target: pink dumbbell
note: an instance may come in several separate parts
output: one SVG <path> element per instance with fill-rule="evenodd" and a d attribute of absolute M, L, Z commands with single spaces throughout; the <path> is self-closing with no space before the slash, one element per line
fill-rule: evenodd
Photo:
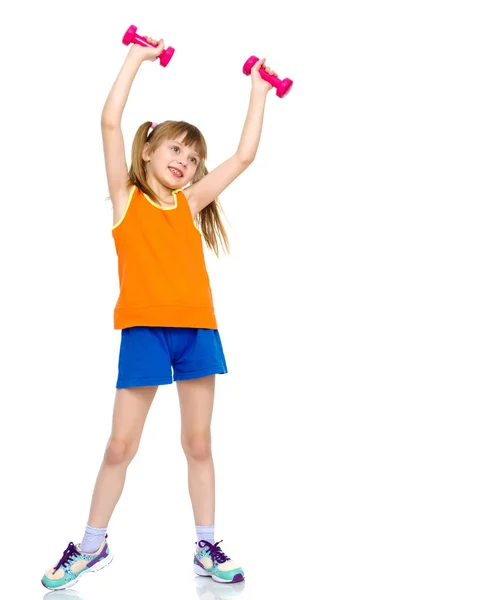
<path fill-rule="evenodd" d="M 131 25 L 126 32 L 123 37 L 122 41 L 124 45 L 128 45 L 133 42 L 142 46 L 154 48 L 157 47 L 151 44 L 143 37 L 137 34 L 137 26 Z M 166 67 L 170 61 L 176 49 L 169 47 L 164 49 L 159 56 L 159 62 L 161 66 Z"/>
<path fill-rule="evenodd" d="M 290 91 L 293 84 L 292 80 L 288 78 L 281 80 L 278 77 L 268 74 L 266 70 L 262 67 L 258 70 L 262 78 L 267 81 L 276 88 L 276 95 L 281 98 L 283 98 Z M 259 59 L 255 56 L 251 56 L 245 63 L 243 67 L 243 73 L 250 76 L 252 67 L 254 66 Z"/>

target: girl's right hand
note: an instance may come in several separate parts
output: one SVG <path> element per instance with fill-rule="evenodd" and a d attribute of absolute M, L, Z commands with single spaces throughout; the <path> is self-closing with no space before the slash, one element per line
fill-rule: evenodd
<path fill-rule="evenodd" d="M 156 46 L 155 48 L 147 47 L 142 46 L 138 44 L 133 44 L 130 50 L 130 54 L 137 56 L 143 61 L 141 62 L 148 60 L 152 62 L 155 61 L 164 49 L 165 45 L 163 39 L 157 40 L 147 36 L 144 36 L 148 43 Z"/>

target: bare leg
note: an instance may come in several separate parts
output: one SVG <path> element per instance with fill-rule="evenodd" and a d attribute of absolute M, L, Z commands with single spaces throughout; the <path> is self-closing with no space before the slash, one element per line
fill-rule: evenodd
<path fill-rule="evenodd" d="M 211 422 L 214 399 L 215 381 L 215 375 L 206 377 L 177 382 L 177 386 L 181 413 L 181 441 L 188 465 L 188 486 L 196 525 L 214 525 L 215 511 L 215 476 L 211 448 Z"/>
<path fill-rule="evenodd" d="M 106 528 L 124 487 L 127 468 L 138 450 L 145 421 L 157 390 L 157 386 L 117 389 L 112 422 L 112 430 L 98 475 L 93 493 L 88 523 L 91 527 L 100 528 Z"/>

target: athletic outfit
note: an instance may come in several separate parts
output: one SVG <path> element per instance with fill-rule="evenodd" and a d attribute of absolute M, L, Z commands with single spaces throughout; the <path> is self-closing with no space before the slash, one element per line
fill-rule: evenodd
<path fill-rule="evenodd" d="M 228 373 L 217 325 L 209 279 L 205 264 L 201 234 L 194 223 L 187 199 L 180 189 L 172 193 L 176 203 L 171 207 L 160 207 L 135 186 L 131 192 L 125 213 L 112 231 L 118 258 L 118 269 L 120 292 L 114 312 L 114 328 L 122 329 L 117 387 L 121 388 L 167 384 L 173 381 Z"/>

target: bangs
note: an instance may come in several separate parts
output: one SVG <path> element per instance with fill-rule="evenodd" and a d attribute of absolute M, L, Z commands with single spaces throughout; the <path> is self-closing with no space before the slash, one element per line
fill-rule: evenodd
<path fill-rule="evenodd" d="M 207 149 L 205 140 L 199 129 L 193 125 L 184 121 L 168 121 L 156 126 L 153 132 L 158 134 L 158 141 L 166 139 L 178 139 L 185 145 L 190 147 L 194 146 L 199 155 L 202 160 L 206 160 L 207 156 Z"/>

